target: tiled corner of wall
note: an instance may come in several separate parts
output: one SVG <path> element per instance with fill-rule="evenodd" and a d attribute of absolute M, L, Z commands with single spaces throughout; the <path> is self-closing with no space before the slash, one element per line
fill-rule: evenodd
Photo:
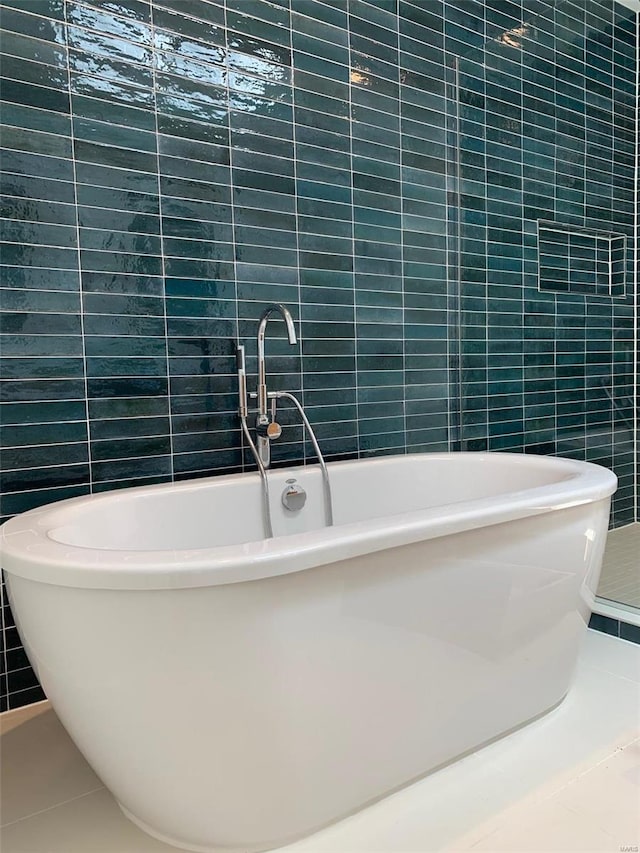
<path fill-rule="evenodd" d="M 3 146 L 1 294 L 3 375 L 1 403 L 2 518 L 51 501 L 100 490 L 241 470 L 248 462 L 237 424 L 233 340 L 246 341 L 249 371 L 255 372 L 255 323 L 266 302 L 288 304 L 301 330 L 301 346 L 289 347 L 278 323 L 271 324 L 268 345 L 270 383 L 299 393 L 329 459 L 460 447 L 558 453 L 608 463 L 621 477 L 613 520 L 622 524 L 634 510 L 633 450 L 628 425 L 633 394 L 633 298 L 538 291 L 536 224 L 539 219 L 625 234 L 632 264 L 635 23 L 633 13 L 607 0 L 329 0 L 4 0 L 0 4 Z M 0 693 L 12 708 L 40 696 L 5 603 Z M 284 437 L 276 447 L 277 463 L 304 459 L 312 452 L 292 411 L 283 410 Z"/>

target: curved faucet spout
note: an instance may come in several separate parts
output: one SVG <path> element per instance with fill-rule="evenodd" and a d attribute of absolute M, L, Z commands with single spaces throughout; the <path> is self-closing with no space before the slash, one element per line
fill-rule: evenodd
<path fill-rule="evenodd" d="M 280 314 L 286 325 L 289 343 L 295 346 L 297 339 L 293 318 L 289 310 L 282 303 L 274 303 L 267 306 L 261 316 L 258 327 L 257 340 L 258 368 L 258 418 L 267 421 L 267 399 L 265 353 L 265 337 L 267 324 L 272 314 L 276 313 Z"/>

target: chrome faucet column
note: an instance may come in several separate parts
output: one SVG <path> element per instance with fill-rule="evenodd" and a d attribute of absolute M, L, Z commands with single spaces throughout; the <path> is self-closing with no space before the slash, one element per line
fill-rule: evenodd
<path fill-rule="evenodd" d="M 268 391 L 266 381 L 265 352 L 265 338 L 268 321 L 273 314 L 279 314 L 286 324 L 289 345 L 298 344 L 293 319 L 288 309 L 282 303 L 275 303 L 267 306 L 260 317 L 257 336 L 258 374 L 256 391 L 249 393 L 247 387 L 245 356 L 245 348 L 240 342 L 236 342 L 236 350 L 239 402 L 238 411 L 243 435 L 254 457 L 259 470 L 262 484 L 262 499 L 265 534 L 267 538 L 273 537 L 273 529 L 267 470 L 270 465 L 270 442 L 281 435 L 282 429 L 276 421 L 277 400 L 284 398 L 293 403 L 300 415 L 314 447 L 322 473 L 326 522 L 329 526 L 333 524 L 333 514 L 331 492 L 328 472 L 314 432 L 301 404 L 294 395 L 286 391 Z M 249 398 L 257 400 L 256 436 L 258 441 L 254 441 L 247 424 Z M 292 511 L 299 511 L 302 507 L 295 507 L 285 502 L 285 507 Z"/>
<path fill-rule="evenodd" d="M 265 536 L 270 539 L 273 535 L 270 508 L 269 486 L 266 471 L 247 425 L 247 416 L 248 415 L 246 377 L 245 349 L 244 345 L 236 344 L 236 358 L 239 392 L 239 405 L 238 412 L 243 434 L 252 452 L 258 466 L 262 483 L 263 520 L 265 528 Z"/>
<path fill-rule="evenodd" d="M 286 324 L 289 344 L 295 345 L 297 341 L 293 319 L 288 309 L 282 303 L 275 303 L 270 305 L 264 310 L 259 322 L 257 336 L 258 372 L 258 384 L 257 389 L 258 411 L 256 422 L 256 429 L 258 440 L 258 453 L 265 468 L 270 466 L 270 442 L 281 435 L 281 428 L 274 420 L 270 420 L 268 412 L 268 395 L 266 383 L 265 346 L 266 329 L 269 320 L 273 313 L 279 314 Z"/>

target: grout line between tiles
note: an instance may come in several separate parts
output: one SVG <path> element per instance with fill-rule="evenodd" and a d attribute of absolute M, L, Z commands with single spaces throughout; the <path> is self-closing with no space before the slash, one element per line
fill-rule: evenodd
<path fill-rule="evenodd" d="M 109 791 L 104 785 L 101 785 L 84 793 L 47 808 L 36 811 L 30 814 L 4 824 L 0 824 L 0 829 L 5 829 L 51 811 L 61 807 L 85 798 L 102 790 Z"/>

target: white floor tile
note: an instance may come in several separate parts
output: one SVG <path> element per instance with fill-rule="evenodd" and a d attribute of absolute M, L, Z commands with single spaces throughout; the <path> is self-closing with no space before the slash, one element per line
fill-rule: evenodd
<path fill-rule="evenodd" d="M 544 851 L 584 849 L 618 850 L 625 844 L 633 847 L 640 839 L 640 798 L 638 752 L 638 739 L 618 749 L 595 765 L 585 763 L 574 771 L 548 781 L 509 808 L 496 814 L 447 846 L 446 850 L 531 850 Z M 591 846 L 584 846 L 589 837 Z"/>
<path fill-rule="evenodd" d="M 34 709 L 26 708 L 3 715 L 8 718 L 3 727 L 0 773 L 0 787 L 2 794 L 1 825 L 7 824 L 39 811 L 48 809 L 104 786 L 78 751 L 48 703 L 39 703 Z M 14 725 L 15 721 L 21 718 L 26 721 L 19 725 Z"/>
<path fill-rule="evenodd" d="M 458 845 L 447 848 L 452 851 L 472 850 L 494 853 L 550 853 L 574 851 L 578 853 L 587 853 L 587 851 L 605 851 L 611 853 L 618 849 L 616 838 L 600 828 L 596 822 L 583 815 L 577 816 L 576 813 L 555 802 L 546 802 L 527 809 L 519 809 L 498 829 L 469 847 Z"/>
<path fill-rule="evenodd" d="M 640 656 L 638 644 L 618 640 L 617 638 L 596 631 L 588 630 L 583 641 L 583 652 L 578 664 L 579 670 L 588 667 L 606 671 L 611 674 L 640 683 Z"/>
<path fill-rule="evenodd" d="M 601 829 L 615 838 L 620 846 L 636 844 L 640 839 L 640 739 L 625 747 L 618 749 L 615 753 L 559 791 L 554 798 L 555 802 L 571 810 L 597 825 Z"/>
<path fill-rule="evenodd" d="M 176 853 L 177 848 L 159 842 L 141 831 L 126 819 L 107 790 L 103 788 L 98 791 L 81 797 L 58 807 L 4 827 L 0 831 L 0 850 L 4 853 Z"/>

